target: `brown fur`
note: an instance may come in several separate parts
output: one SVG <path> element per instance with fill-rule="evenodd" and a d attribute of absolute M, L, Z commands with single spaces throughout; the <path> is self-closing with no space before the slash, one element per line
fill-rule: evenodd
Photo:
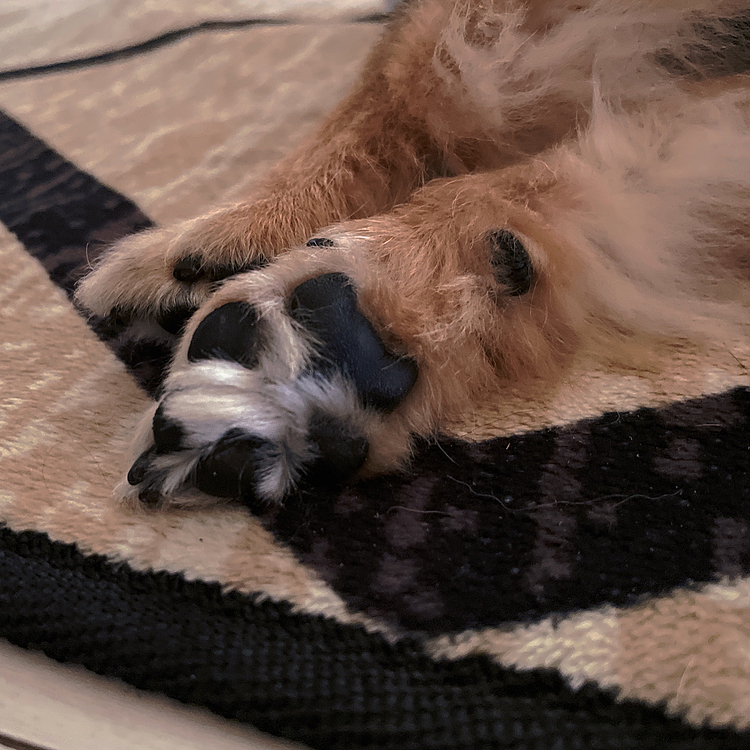
<path fill-rule="evenodd" d="M 79 300 L 100 315 L 119 305 L 151 315 L 176 303 L 204 304 L 187 329 L 186 340 L 204 316 L 227 301 L 247 298 L 251 286 L 244 275 L 229 281 L 216 294 L 208 281 L 185 287 L 171 278 L 174 261 L 193 254 L 207 262 L 245 262 L 259 255 L 278 258 L 269 271 L 283 292 L 323 270 L 343 270 L 356 282 L 361 307 L 393 349 L 414 355 L 420 365 L 420 380 L 403 405 L 380 426 L 367 463 L 370 472 L 392 467 L 408 454 L 409 434 L 427 434 L 442 422 L 522 384 L 553 386 L 573 352 L 587 349 L 627 363 L 645 357 L 655 344 L 699 343 L 701 338 L 728 335 L 746 319 L 750 250 L 750 82 L 742 73 L 750 67 L 727 19 L 750 11 L 747 1 L 669 0 L 526 0 L 418 0 L 403 7 L 368 62 L 357 87 L 309 141 L 275 168 L 251 200 L 176 227 L 156 230 L 125 240 L 80 287 Z M 486 237 L 496 228 L 507 228 L 522 238 L 534 262 L 536 281 L 530 294 L 511 298 L 494 277 Z M 338 244 L 331 249 L 299 247 L 323 228 Z"/>

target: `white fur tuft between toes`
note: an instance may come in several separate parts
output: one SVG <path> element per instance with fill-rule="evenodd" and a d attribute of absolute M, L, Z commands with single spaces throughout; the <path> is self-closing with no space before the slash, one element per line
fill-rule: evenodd
<path fill-rule="evenodd" d="M 338 373 L 324 374 L 306 369 L 290 380 L 269 377 L 262 363 L 253 371 L 231 361 L 208 360 L 187 364 L 169 375 L 161 404 L 164 415 L 181 426 L 184 434 L 182 450 L 154 457 L 151 472 L 161 474 L 159 490 L 166 502 L 183 505 L 205 502 L 206 495 L 190 488 L 190 481 L 199 460 L 211 451 L 228 431 L 237 429 L 248 435 L 265 440 L 279 448 L 255 478 L 257 498 L 269 502 L 280 502 L 292 491 L 304 473 L 305 468 L 316 456 L 316 449 L 308 439 L 308 425 L 314 414 L 323 413 L 337 418 L 351 427 L 354 433 L 370 437 L 380 417 L 361 406 L 353 385 Z M 152 422 L 156 405 L 144 417 L 133 450 L 134 458 L 153 445 Z M 121 493 L 129 497 L 138 491 L 124 482 L 120 484 Z"/>

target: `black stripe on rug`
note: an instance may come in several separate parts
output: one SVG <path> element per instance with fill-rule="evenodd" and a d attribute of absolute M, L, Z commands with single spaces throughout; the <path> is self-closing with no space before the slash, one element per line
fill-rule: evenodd
<path fill-rule="evenodd" d="M 52 280 L 71 295 L 77 282 L 106 247 L 124 236 L 153 226 L 153 222 L 129 199 L 104 184 L 66 159 L 7 114 L 0 111 L 0 220 L 44 267 Z M 112 348 L 146 390 L 154 392 L 163 378 L 163 373 L 171 355 L 171 347 L 162 341 L 144 340 L 133 335 L 127 324 L 91 319 L 92 327 Z"/>
<path fill-rule="evenodd" d="M 36 744 L 30 744 L 8 736 L 4 734 L 0 734 L 0 748 L 7 748 L 10 750 L 51 750 L 50 748 L 41 746 Z"/>
<path fill-rule="evenodd" d="M 5 113 L 0 112 L 0 220 L 43 265 L 54 282 L 71 294 L 78 280 L 106 246 L 126 235 L 151 227 L 153 223 L 132 201 L 108 187 L 67 160 Z"/>
<path fill-rule="evenodd" d="M 356 609 L 398 625 L 435 634 L 536 619 L 546 615 L 608 604 L 626 606 L 681 586 L 750 574 L 750 389 L 739 388 L 731 392 L 629 413 L 612 413 L 564 427 L 477 443 L 446 439 L 420 448 L 407 474 L 380 478 L 354 486 L 333 497 L 324 493 L 289 500 L 283 508 L 255 508 L 267 527 Z"/>
<path fill-rule="evenodd" d="M 573 692 L 556 672 L 536 670 L 521 672 L 496 666 L 483 656 L 442 663 L 427 657 L 416 640 L 392 644 L 364 629 L 316 616 L 293 614 L 288 606 L 235 593 L 222 594 L 219 585 L 185 580 L 174 574 L 134 572 L 125 564 L 114 566 L 101 557 L 81 554 L 74 546 L 50 541 L 46 535 L 32 532 L 15 533 L 0 526 L 0 635 L 18 646 L 40 650 L 57 661 L 77 663 L 97 673 L 119 678 L 139 688 L 158 691 L 184 702 L 206 707 L 222 716 L 252 723 L 262 730 L 325 750 L 371 748 L 400 750 L 509 748 L 631 750 L 728 750 L 747 747 L 750 734 L 692 728 L 636 701 L 618 702 L 592 685 Z"/>
<path fill-rule="evenodd" d="M 206 21 L 186 27 L 170 30 L 140 42 L 93 54 L 59 61 L 4 70 L 0 71 L 0 82 L 44 75 L 52 73 L 61 73 L 124 60 L 149 52 L 198 34 L 245 29 L 257 26 L 282 26 L 300 23 L 284 19 L 262 18 Z M 389 18 L 384 14 L 372 14 L 351 19 L 350 23 L 382 23 Z"/>

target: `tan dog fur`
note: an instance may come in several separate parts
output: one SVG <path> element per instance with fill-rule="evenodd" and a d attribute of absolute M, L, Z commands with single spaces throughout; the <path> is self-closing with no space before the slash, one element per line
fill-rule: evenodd
<path fill-rule="evenodd" d="M 98 315 L 124 307 L 148 316 L 177 304 L 203 305 L 189 324 L 174 365 L 181 368 L 192 332 L 206 315 L 228 301 L 249 299 L 267 313 L 301 281 L 327 271 L 343 271 L 355 282 L 361 308 L 391 348 L 415 357 L 420 367 L 418 383 L 396 412 L 369 425 L 370 450 L 366 473 L 393 469 L 408 455 L 411 434 L 431 434 L 442 422 L 518 386 L 553 387 L 573 352 L 591 350 L 626 363 L 643 362 L 654 345 L 699 345 L 702 339 L 726 335 L 747 318 L 750 265 L 750 80 L 732 68 L 732 27 L 721 21 L 750 11 L 748 1 L 670 0 L 526 0 L 417 0 L 403 7 L 370 57 L 358 86 L 305 145 L 276 167 L 252 199 L 175 227 L 157 229 L 123 240 L 79 287 L 78 300 Z M 530 294 L 510 298 L 494 275 L 486 234 L 497 228 L 509 229 L 524 242 L 534 264 L 535 281 Z M 259 256 L 278 259 L 266 269 L 235 277 L 217 288 L 206 280 L 187 285 L 172 279 L 173 263 L 187 256 L 240 264 Z M 336 241 L 332 249 L 299 246 L 316 233 Z"/>

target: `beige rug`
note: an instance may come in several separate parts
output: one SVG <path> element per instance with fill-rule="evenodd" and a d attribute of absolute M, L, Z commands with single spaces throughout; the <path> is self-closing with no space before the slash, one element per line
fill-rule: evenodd
<path fill-rule="evenodd" d="M 73 308 L 64 291 L 103 243 L 144 224 L 172 222 L 242 196 L 265 170 L 307 133 L 345 92 L 381 29 L 378 23 L 337 21 L 201 31 L 120 59 L 21 76 L 0 85 L 0 351 L 0 522 L 0 635 L 8 640 L 254 724 L 262 729 L 321 748 L 638 747 L 750 747 L 750 482 L 748 446 L 750 339 L 717 342 L 712 356 L 677 356 L 662 373 L 613 372 L 584 361 L 555 398 L 535 404 L 509 399 L 467 417 L 437 444 L 423 446 L 411 472 L 296 503 L 258 518 L 237 506 L 191 513 L 125 511 L 112 502 L 112 488 L 123 470 L 123 447 L 148 399 L 123 362 L 139 374 L 165 352 L 116 339 L 108 349 Z M 207 20 L 293 16 L 305 3 L 119 3 L 111 1 L 57 5 L 4 6 L 2 69 L 54 62 L 131 44 Z M 352 18 L 377 12 L 382 3 L 352 2 L 337 9 Z M 40 533 L 79 550 L 47 543 Z"/>
<path fill-rule="evenodd" d="M 289 22 L 317 24 L 366 18 L 389 13 L 399 0 L 202 0 L 187 2 L 176 0 L 67 0 L 63 2 L 50 2 L 46 0 L 6 0 L 0 7 L 0 70 L 4 70 L 55 63 L 104 53 L 134 45 L 140 45 L 166 34 L 189 30 L 201 24 L 240 24 L 244 22 Z"/>

